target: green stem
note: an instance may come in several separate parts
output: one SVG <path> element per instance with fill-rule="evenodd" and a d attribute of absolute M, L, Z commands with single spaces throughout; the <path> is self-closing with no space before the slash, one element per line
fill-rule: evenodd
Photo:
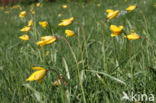
<path fill-rule="evenodd" d="M 57 39 L 61 39 L 65 41 L 65 42 L 68 46 L 71 52 L 76 63 L 78 75 L 78 78 L 80 82 L 81 92 L 82 90 L 83 99 L 84 103 L 86 103 L 85 93 L 84 92 L 83 85 L 81 80 L 79 67 L 77 59 L 75 54 L 69 42 L 63 37 L 57 37 Z"/>

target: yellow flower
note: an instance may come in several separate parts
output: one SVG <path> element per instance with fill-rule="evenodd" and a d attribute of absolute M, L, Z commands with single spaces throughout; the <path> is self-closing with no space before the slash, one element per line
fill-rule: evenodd
<path fill-rule="evenodd" d="M 44 22 L 39 22 L 40 25 L 45 29 L 47 27 L 48 23 L 47 21 L 42 21 Z"/>
<path fill-rule="evenodd" d="M 37 3 L 36 6 L 39 7 L 41 6 L 41 3 Z"/>
<path fill-rule="evenodd" d="M 32 81 L 36 80 L 40 83 L 41 83 L 47 72 L 47 70 L 41 67 L 34 67 L 31 69 L 35 70 L 39 70 L 35 72 L 34 72 L 31 76 L 26 79 L 26 81 Z"/>
<path fill-rule="evenodd" d="M 127 6 L 129 7 L 125 9 L 129 12 L 134 10 L 135 8 L 136 10 L 136 6 L 134 5 L 129 5 L 131 6 Z"/>
<path fill-rule="evenodd" d="M 58 14 L 58 17 L 61 17 L 62 15 L 63 14 Z"/>
<path fill-rule="evenodd" d="M 99 3 L 96 5 L 99 7 L 101 7 L 101 4 Z"/>
<path fill-rule="evenodd" d="M 67 37 L 70 37 L 75 36 L 75 32 L 74 32 L 70 30 L 65 30 L 65 33 Z"/>
<path fill-rule="evenodd" d="M 49 49 L 47 52 L 46 50 L 46 52 L 47 57 L 50 53 Z"/>
<path fill-rule="evenodd" d="M 112 25 L 111 24 L 110 29 L 112 32 L 111 37 L 113 37 L 121 34 L 123 29 L 123 26 L 121 26 L 117 27 L 116 25 Z"/>
<path fill-rule="evenodd" d="M 127 0 L 124 0 L 124 2 L 127 2 Z"/>
<path fill-rule="evenodd" d="M 31 29 L 32 28 L 28 26 L 23 26 L 25 27 L 20 30 L 22 32 L 29 32 Z"/>
<path fill-rule="evenodd" d="M 54 43 L 57 39 L 57 37 L 53 36 L 43 36 L 45 37 L 41 37 L 41 41 L 38 41 L 36 44 L 42 47 L 42 46 Z"/>
<path fill-rule="evenodd" d="M 105 11 L 109 14 L 107 14 L 107 19 L 111 19 L 117 16 L 119 12 L 119 10 L 114 11 L 110 9 L 108 9 Z"/>
<path fill-rule="evenodd" d="M 20 11 L 19 17 L 21 18 L 25 17 L 26 13 L 27 15 L 26 11 L 22 11 L 21 13 Z"/>
<path fill-rule="evenodd" d="M 153 5 L 156 9 L 156 3 L 155 3 Z"/>
<path fill-rule="evenodd" d="M 137 34 L 133 31 L 131 31 L 131 33 L 129 35 L 125 36 L 128 40 L 134 40 L 142 38 L 141 37 L 141 36 Z"/>
<path fill-rule="evenodd" d="M 29 36 L 26 34 L 21 36 L 18 38 L 25 41 L 29 40 Z"/>
<path fill-rule="evenodd" d="M 73 17 L 66 19 L 62 20 L 62 22 L 57 25 L 61 26 L 67 26 L 73 23 L 74 19 L 74 17 Z"/>
<path fill-rule="evenodd" d="M 35 11 L 32 9 L 29 11 L 33 14 L 35 14 Z"/>
<path fill-rule="evenodd" d="M 32 26 L 33 24 L 33 20 L 29 20 L 28 25 L 28 26 Z"/>
<path fill-rule="evenodd" d="M 62 8 L 66 9 L 67 7 L 67 5 L 62 5 Z"/>

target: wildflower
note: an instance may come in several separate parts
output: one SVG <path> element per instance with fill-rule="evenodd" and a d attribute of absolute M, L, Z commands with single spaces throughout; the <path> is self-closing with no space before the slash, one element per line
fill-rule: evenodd
<path fill-rule="evenodd" d="M 32 28 L 28 26 L 23 26 L 25 27 L 20 30 L 22 32 L 29 32 L 31 29 Z"/>
<path fill-rule="evenodd" d="M 61 17 L 62 16 L 61 12 L 59 15 L 58 13 L 58 17 Z"/>
<path fill-rule="evenodd" d="M 129 7 L 128 5 L 128 8 L 125 9 L 129 12 L 132 11 L 136 9 L 136 6 L 134 5 L 130 5 Z"/>
<path fill-rule="evenodd" d="M 35 14 L 35 11 L 32 9 L 29 11 L 33 14 Z"/>
<path fill-rule="evenodd" d="M 36 5 L 37 7 L 41 7 L 41 3 L 37 3 Z"/>
<path fill-rule="evenodd" d="M 101 7 L 101 4 L 99 3 L 96 5 L 99 7 Z"/>
<path fill-rule="evenodd" d="M 117 16 L 119 12 L 119 10 L 113 11 L 115 10 L 108 9 L 105 11 L 109 14 L 107 14 L 107 19 L 109 20 Z"/>
<path fill-rule="evenodd" d="M 25 41 L 29 40 L 29 36 L 26 34 L 21 36 L 18 38 Z"/>
<path fill-rule="evenodd" d="M 133 31 L 132 30 L 130 34 L 125 36 L 128 40 L 136 40 L 141 38 L 140 35 L 137 34 Z"/>
<path fill-rule="evenodd" d="M 62 22 L 57 25 L 61 26 L 67 26 L 73 23 L 74 19 L 74 17 L 73 17 L 66 19 L 62 20 Z"/>
<path fill-rule="evenodd" d="M 65 33 L 67 37 L 71 37 L 75 35 L 75 32 L 74 32 L 70 30 L 65 30 Z"/>
<path fill-rule="evenodd" d="M 41 67 L 34 67 L 31 69 L 35 70 L 39 70 L 35 72 L 34 72 L 31 76 L 26 79 L 26 81 L 32 81 L 36 80 L 40 83 L 41 83 L 47 72 L 47 70 Z"/>
<path fill-rule="evenodd" d="M 67 5 L 62 5 L 62 8 L 66 9 L 67 7 Z"/>
<path fill-rule="evenodd" d="M 153 5 L 156 9 L 156 3 L 155 3 Z"/>
<path fill-rule="evenodd" d="M 53 36 L 43 36 L 45 37 L 41 37 L 41 41 L 38 41 L 36 44 L 42 47 L 42 46 L 54 43 L 57 39 L 57 37 Z"/>
<path fill-rule="evenodd" d="M 33 20 L 29 20 L 28 25 L 28 26 L 32 26 L 33 24 Z"/>
<path fill-rule="evenodd" d="M 111 24 L 110 29 L 112 32 L 111 37 L 113 37 L 121 34 L 123 29 L 123 26 L 121 26 L 117 27 L 116 25 L 112 25 Z"/>
<path fill-rule="evenodd" d="M 42 21 L 44 22 L 39 22 L 40 25 L 45 29 L 47 27 L 48 23 L 47 21 Z"/>
<path fill-rule="evenodd" d="M 50 51 L 48 49 L 46 52 L 47 57 L 50 53 Z"/>
<path fill-rule="evenodd" d="M 10 11 L 6 11 L 3 13 L 8 14 L 10 13 Z"/>
<path fill-rule="evenodd" d="M 22 11 L 21 13 L 20 11 L 19 17 L 21 18 L 25 17 L 26 13 L 27 15 L 26 11 Z"/>

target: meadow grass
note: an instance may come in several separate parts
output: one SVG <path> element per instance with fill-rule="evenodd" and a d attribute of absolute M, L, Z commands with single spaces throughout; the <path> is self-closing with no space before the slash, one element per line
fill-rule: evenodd
<path fill-rule="evenodd" d="M 156 17 L 155 12 L 156 8 L 153 8 L 154 0 L 132 0 L 125 2 L 122 0 L 116 0 L 102 1 L 100 2 L 92 2 L 87 4 L 76 2 L 64 3 L 60 2 L 50 3 L 43 3 L 43 7 L 35 7 L 36 14 L 32 15 L 29 11 L 30 9 L 30 5 L 22 5 L 22 9 L 27 11 L 28 13 L 25 18 L 21 19 L 18 16 L 21 10 L 6 8 L 0 11 L 0 31 L 0 84 L 0 103 L 34 103 L 38 102 L 45 103 L 120 103 L 132 103 L 129 101 L 121 101 L 122 93 L 125 92 L 129 95 L 132 91 L 135 93 L 139 93 L 154 94 L 156 97 L 156 52 L 155 43 L 156 37 L 155 35 L 156 31 Z M 40 84 L 36 82 L 26 82 L 26 79 L 34 72 L 31 68 L 34 66 L 38 66 L 46 68 L 51 68 L 63 75 L 66 80 L 67 84 L 66 86 L 60 86 L 52 88 L 52 86 L 57 77 L 56 72 L 49 72 Z M 123 25 L 125 33 L 129 33 L 133 29 L 137 34 L 141 35 L 141 39 L 129 41 L 125 39 L 123 34 L 113 38 L 110 36 L 111 32 L 109 28 L 111 24 L 118 25 Z M 39 48 L 35 43 L 40 40 L 40 36 L 45 36 L 47 35 L 53 35 L 65 37 L 70 44 L 76 56 L 77 64 L 67 44 L 63 40 L 59 39 L 53 44 Z M 130 5 L 137 5 L 138 9 L 126 14 L 122 14 L 108 22 L 104 22 L 106 15 L 106 9 L 111 9 L 124 11 Z M 23 34 L 20 29 L 24 27 L 30 19 L 33 19 L 34 23 L 31 31 L 29 32 L 30 40 L 25 42 L 17 38 Z M 59 27 L 58 25 L 62 19 L 68 18 L 73 16 L 75 19 L 73 24 L 67 27 Z M 76 32 L 76 36 L 66 38 L 64 31 L 67 29 L 70 29 Z M 45 21 L 49 23 L 47 29 L 43 29 L 38 23 L 40 21 Z M 68 9 L 62 9 L 62 4 L 68 4 Z M 50 51 L 50 54 L 47 56 L 45 51 Z M 97 7 L 97 3 L 101 3 L 101 7 Z M 61 13 L 62 17 L 58 17 L 59 13 Z M 143 103 L 148 103 L 148 101 L 144 101 Z M 10 13 L 6 13 L 7 10 Z"/>

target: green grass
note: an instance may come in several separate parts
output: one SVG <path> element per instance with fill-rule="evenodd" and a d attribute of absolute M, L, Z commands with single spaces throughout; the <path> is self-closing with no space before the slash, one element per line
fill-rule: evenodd
<path fill-rule="evenodd" d="M 65 3 L 58 2 L 54 3 L 46 3 L 40 8 L 35 7 L 36 14 L 32 16 L 30 12 L 30 6 L 22 6 L 23 10 L 26 10 L 28 13 L 24 19 L 20 19 L 18 16 L 21 11 L 17 9 L 10 10 L 9 8 L 0 11 L 0 37 L 0 93 L 1 91 L 0 97 L 1 103 L 34 103 L 38 102 L 51 103 L 84 103 L 86 99 L 86 103 L 132 103 L 128 101 L 121 101 L 122 93 L 123 92 L 130 94 L 131 92 L 145 94 L 143 93 L 156 95 L 156 49 L 155 45 L 156 37 L 155 35 L 156 31 L 156 17 L 155 12 L 156 8 L 151 5 L 155 4 L 154 0 L 128 0 L 128 2 L 123 2 L 123 0 L 111 0 L 107 1 L 101 1 L 101 7 L 96 7 L 98 2 L 85 4 L 76 2 L 66 3 L 68 6 L 67 10 L 60 7 Z M 57 77 L 56 73 L 52 72 L 48 72 L 41 85 L 37 81 L 31 82 L 24 81 L 34 72 L 31 68 L 34 66 L 40 66 L 46 68 L 53 68 L 66 78 L 67 86 L 60 86 L 52 89 L 52 86 Z M 133 30 L 143 37 L 148 39 L 141 38 L 140 40 L 128 41 L 124 38 L 123 39 L 124 34 L 114 38 L 110 38 L 111 31 L 108 29 L 111 24 L 124 26 L 124 31 L 128 33 Z M 75 62 L 73 56 L 68 47 L 63 40 L 57 40 L 54 44 L 45 46 L 42 48 L 38 47 L 35 43 L 40 40 L 40 36 L 45 36 L 47 35 L 56 35 L 65 37 L 69 42 L 75 54 L 78 61 L 78 66 Z M 104 21 L 106 17 L 106 9 L 125 10 L 130 4 L 134 4 L 138 6 L 136 10 L 121 16 L 115 18 L 106 23 Z M 29 32 L 30 40 L 25 42 L 17 38 L 23 34 L 20 29 L 24 27 L 30 19 L 34 19 L 34 24 L 32 30 Z M 63 19 L 68 18 L 72 16 L 75 18 L 74 23 L 67 27 L 58 27 L 58 23 Z M 70 29 L 76 32 L 76 36 L 67 38 L 63 30 Z M 50 25 L 45 31 L 37 22 L 46 20 Z M 50 55 L 46 57 L 46 51 L 50 50 Z M 9 14 L 5 14 L 4 11 L 10 11 Z M 56 15 L 63 13 L 60 18 Z M 67 76 L 69 70 L 70 80 Z M 148 103 L 148 101 L 144 101 L 143 103 Z"/>

